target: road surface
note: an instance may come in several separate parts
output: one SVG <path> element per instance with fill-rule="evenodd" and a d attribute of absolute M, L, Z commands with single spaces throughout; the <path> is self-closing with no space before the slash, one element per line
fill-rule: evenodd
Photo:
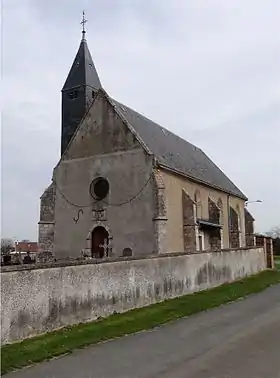
<path fill-rule="evenodd" d="M 28 368 L 18 372 L 7 374 L 5 378 L 92 378 L 230 378 L 280 378 L 280 284 L 249 298 L 180 320 L 150 331 L 144 332 L 96 345 L 63 357 Z"/>

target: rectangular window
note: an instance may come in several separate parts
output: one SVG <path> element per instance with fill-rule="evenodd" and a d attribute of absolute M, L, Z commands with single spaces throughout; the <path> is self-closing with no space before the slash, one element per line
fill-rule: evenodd
<path fill-rule="evenodd" d="M 201 235 L 200 233 L 198 237 L 199 247 L 199 251 L 203 251 L 204 249 L 204 236 L 201 232 Z"/>
<path fill-rule="evenodd" d="M 199 235 L 199 251 L 202 251 L 202 237 L 203 236 Z"/>

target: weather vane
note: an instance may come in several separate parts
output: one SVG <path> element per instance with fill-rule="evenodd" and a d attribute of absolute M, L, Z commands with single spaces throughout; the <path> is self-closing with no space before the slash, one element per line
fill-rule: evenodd
<path fill-rule="evenodd" d="M 85 13 L 83 10 L 83 16 L 82 20 L 80 24 L 82 25 L 82 32 L 84 36 L 85 33 L 85 23 L 88 21 L 85 17 Z"/>

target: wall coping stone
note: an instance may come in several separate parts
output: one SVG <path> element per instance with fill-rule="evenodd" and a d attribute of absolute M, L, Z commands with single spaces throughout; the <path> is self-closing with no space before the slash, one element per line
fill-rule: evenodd
<path fill-rule="evenodd" d="M 158 254 L 154 254 L 143 256 L 113 257 L 109 257 L 100 259 L 92 258 L 87 260 L 77 259 L 67 259 L 48 262 L 42 263 L 26 264 L 20 265 L 13 265 L 1 266 L 1 270 L 0 273 L 31 270 L 50 268 L 54 268 L 71 266 L 86 265 L 93 265 L 107 263 L 116 263 L 126 261 L 144 260 L 149 259 L 161 258 L 181 256 L 188 255 L 194 255 L 214 253 L 226 253 L 235 251 L 237 252 L 243 250 L 253 250 L 251 249 L 259 250 L 264 248 L 261 246 L 254 246 L 250 247 L 242 247 L 233 249 L 211 250 L 207 251 L 187 252 L 175 252 Z"/>

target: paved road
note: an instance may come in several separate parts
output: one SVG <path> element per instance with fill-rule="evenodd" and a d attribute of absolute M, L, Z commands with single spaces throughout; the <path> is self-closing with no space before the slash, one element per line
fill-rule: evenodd
<path fill-rule="evenodd" d="M 280 378 L 280 285 L 269 288 L 263 293 L 255 295 L 243 300 L 183 319 L 154 330 L 140 333 L 97 345 L 61 358 L 6 375 L 5 378 L 92 378 L 230 378 Z"/>

